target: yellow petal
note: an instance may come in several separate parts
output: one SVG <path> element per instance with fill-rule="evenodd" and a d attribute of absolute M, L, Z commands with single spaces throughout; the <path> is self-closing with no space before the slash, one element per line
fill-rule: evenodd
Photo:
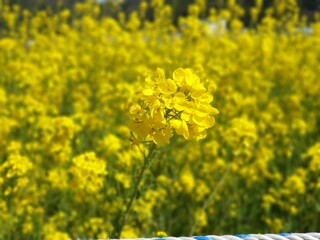
<path fill-rule="evenodd" d="M 197 86 L 200 82 L 200 80 L 198 76 L 194 74 L 190 74 L 186 76 L 186 82 L 188 85 L 192 87 Z"/>
<path fill-rule="evenodd" d="M 207 134 L 207 131 L 205 130 L 201 130 L 203 131 L 200 131 L 195 134 L 194 135 L 197 140 L 200 140 L 206 138 Z"/>
<path fill-rule="evenodd" d="M 208 116 L 203 120 L 202 125 L 202 126 L 206 128 L 207 129 L 213 127 L 215 124 L 215 118 L 211 116 Z"/>
<path fill-rule="evenodd" d="M 168 142 L 171 137 L 171 129 L 169 128 L 165 128 L 165 129 L 158 131 L 153 135 L 153 139 L 156 144 L 158 145 L 162 145 Z"/>
<path fill-rule="evenodd" d="M 142 108 L 141 107 L 139 104 L 135 104 L 131 106 L 130 109 L 130 114 L 137 114 L 141 113 Z"/>
<path fill-rule="evenodd" d="M 165 73 L 163 69 L 159 68 L 158 68 L 154 74 L 153 72 L 153 76 L 152 74 L 151 78 L 154 82 L 159 83 L 165 80 Z"/>
<path fill-rule="evenodd" d="M 219 110 L 217 109 L 212 107 L 211 113 L 212 115 L 216 115 L 219 114 Z"/>
<path fill-rule="evenodd" d="M 180 68 L 176 69 L 173 73 L 173 78 L 175 82 L 176 82 L 178 86 L 181 86 L 185 81 L 185 77 L 187 74 L 187 73 L 183 68 Z"/>
<path fill-rule="evenodd" d="M 175 129 L 176 133 L 183 136 L 187 139 L 188 139 L 189 135 L 188 127 L 185 121 L 181 120 L 180 120 L 175 119 L 170 122 L 172 127 Z"/>
<path fill-rule="evenodd" d="M 172 96 L 164 95 L 163 95 L 161 99 L 164 101 L 165 105 L 166 108 L 171 109 L 174 107 L 174 102 Z"/>
<path fill-rule="evenodd" d="M 144 119 L 145 120 L 138 121 L 134 121 L 130 122 L 128 126 L 131 131 L 137 134 L 140 138 L 144 138 L 148 135 L 151 130 L 151 126 L 150 128 L 148 120 Z"/>
<path fill-rule="evenodd" d="M 152 109 L 151 112 L 151 116 L 154 120 L 155 119 L 160 122 L 164 122 L 164 111 L 160 108 L 158 109 Z"/>
<path fill-rule="evenodd" d="M 194 115 L 201 118 L 204 118 L 210 114 L 210 112 L 208 108 L 206 107 L 208 106 L 202 105 L 198 105 L 196 108 Z"/>
<path fill-rule="evenodd" d="M 153 96 L 155 93 L 156 92 L 152 89 L 147 89 L 143 90 L 143 95 L 148 96 Z"/>
<path fill-rule="evenodd" d="M 213 100 L 213 96 L 211 94 L 207 93 L 203 93 L 200 97 L 197 98 L 198 101 L 202 103 L 211 103 Z"/>
<path fill-rule="evenodd" d="M 159 86 L 160 92 L 166 95 L 170 95 L 176 93 L 177 87 L 175 83 L 172 79 L 167 79 L 167 80 L 160 83 L 159 82 Z"/>

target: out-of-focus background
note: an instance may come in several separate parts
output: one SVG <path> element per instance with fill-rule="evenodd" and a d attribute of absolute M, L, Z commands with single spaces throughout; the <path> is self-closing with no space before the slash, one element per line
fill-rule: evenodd
<path fill-rule="evenodd" d="M 79 2 L 83 2 L 83 0 L 10 0 L 9 3 L 12 4 L 18 4 L 31 10 L 35 10 L 44 9 L 49 6 L 53 7 L 58 6 L 63 7 L 67 7 L 72 9 L 75 3 Z M 115 8 L 120 9 L 127 13 L 131 12 L 138 9 L 139 4 L 142 0 L 95 0 L 98 4 L 102 6 L 103 8 L 102 14 L 107 15 L 114 13 Z M 309 20 L 313 20 L 316 12 L 320 10 L 320 0 L 297 0 L 300 9 L 302 14 L 307 16 Z M 169 4 L 173 7 L 173 13 L 175 17 L 188 15 L 187 14 L 188 7 L 194 0 L 166 0 L 165 2 Z M 227 0 L 206 0 L 208 8 L 213 7 L 217 9 L 221 9 L 227 6 Z M 242 8 L 247 10 L 255 5 L 255 0 L 239 0 L 238 3 Z M 262 12 L 273 4 L 273 1 L 264 1 L 262 7 Z M 248 10 L 244 16 L 243 15 L 243 19 L 248 25 L 249 19 Z M 150 3 L 150 0 L 146 1 Z"/>

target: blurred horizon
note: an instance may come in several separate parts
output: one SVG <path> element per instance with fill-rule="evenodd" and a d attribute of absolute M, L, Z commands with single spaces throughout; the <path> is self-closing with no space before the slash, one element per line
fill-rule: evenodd
<path fill-rule="evenodd" d="M 50 8 L 57 11 L 59 9 L 68 8 L 73 9 L 74 5 L 77 3 L 85 2 L 87 0 L 22 0 L 9 0 L 7 1 L 3 0 L 2 3 L 8 3 L 11 5 L 17 4 L 32 11 L 43 10 Z M 138 10 L 140 2 L 146 2 L 150 4 L 151 0 L 91 0 L 94 2 L 102 6 L 101 16 L 109 16 L 116 17 L 116 13 L 120 11 L 130 14 L 132 12 Z M 296 0 L 300 10 L 300 15 L 307 16 L 307 22 L 311 22 L 315 21 L 316 14 L 320 12 L 320 0 Z M 173 12 L 174 22 L 177 23 L 177 19 L 181 16 L 186 16 L 188 13 L 188 6 L 196 1 L 194 0 L 165 0 L 165 3 L 171 5 Z M 245 11 L 242 19 L 246 26 L 250 21 L 250 10 L 255 4 L 256 0 L 235 0 Z M 220 9 L 226 9 L 229 1 L 221 0 L 206 0 L 207 10 L 211 8 Z M 261 20 L 263 13 L 269 8 L 276 4 L 276 0 L 270 1 L 263 0 L 262 9 L 260 19 Z M 147 18 L 152 18 L 152 13 L 147 14 Z M 207 16 L 209 11 L 203 14 Z"/>

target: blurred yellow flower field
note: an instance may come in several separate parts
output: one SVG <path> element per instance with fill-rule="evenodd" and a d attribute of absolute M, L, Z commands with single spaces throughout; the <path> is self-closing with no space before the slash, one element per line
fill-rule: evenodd
<path fill-rule="evenodd" d="M 251 24 L 246 27 L 241 20 L 245 10 L 233 1 L 228 1 L 228 8 L 220 10 L 208 9 L 204 0 L 198 0 L 188 6 L 189 13 L 174 24 L 172 8 L 161 0 L 141 3 L 139 9 L 128 16 L 121 12 L 114 18 L 100 16 L 101 7 L 91 1 L 76 4 L 74 9 L 28 11 L 16 5 L 11 6 L 0 0 L 0 239 L 59 239 L 123 237 L 182 236 L 217 234 L 319 231 L 320 217 L 320 20 L 306 22 L 294 0 L 276 0 L 274 6 L 261 13 L 261 0 L 250 10 Z M 152 13 L 152 20 L 146 17 L 147 10 Z"/>

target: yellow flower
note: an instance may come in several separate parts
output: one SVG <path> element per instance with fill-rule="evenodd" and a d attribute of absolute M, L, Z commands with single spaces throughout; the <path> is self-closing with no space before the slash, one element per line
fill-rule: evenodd
<path fill-rule="evenodd" d="M 164 81 L 159 83 L 159 87 L 160 93 L 167 95 L 170 95 L 176 93 L 177 89 L 177 87 L 175 83 L 172 79 L 166 79 L 168 80 L 164 80 Z"/>
<path fill-rule="evenodd" d="M 170 141 L 173 129 L 178 135 L 182 135 L 186 139 L 202 139 L 206 137 L 206 129 L 211 128 L 215 123 L 214 115 L 218 113 L 217 109 L 213 108 L 210 104 L 213 99 L 212 95 L 206 92 L 205 87 L 201 84 L 198 76 L 193 73 L 191 69 L 185 69 L 179 68 L 173 72 L 172 79 L 165 79 L 165 75 L 163 70 L 159 69 L 146 78 L 147 88 L 143 90 L 144 102 L 142 105 L 134 104 L 130 109 L 132 119 L 129 125 L 129 129 L 136 134 L 138 138 L 145 139 L 150 139 L 160 146 Z"/>
<path fill-rule="evenodd" d="M 106 168 L 106 162 L 103 160 L 97 158 L 94 152 L 89 152 L 78 156 L 72 159 L 73 165 L 70 170 L 70 172 L 74 179 L 73 178 L 74 189 L 75 191 L 84 190 L 90 193 L 97 192 L 103 186 L 104 178 L 107 173 Z"/>
<path fill-rule="evenodd" d="M 156 234 L 157 237 L 163 238 L 168 236 L 166 232 L 162 231 L 157 231 Z"/>
<path fill-rule="evenodd" d="M 170 122 L 171 125 L 174 129 L 177 134 L 182 135 L 185 139 L 189 139 L 189 131 L 188 126 L 186 122 L 187 121 L 182 120 L 174 119 Z"/>

